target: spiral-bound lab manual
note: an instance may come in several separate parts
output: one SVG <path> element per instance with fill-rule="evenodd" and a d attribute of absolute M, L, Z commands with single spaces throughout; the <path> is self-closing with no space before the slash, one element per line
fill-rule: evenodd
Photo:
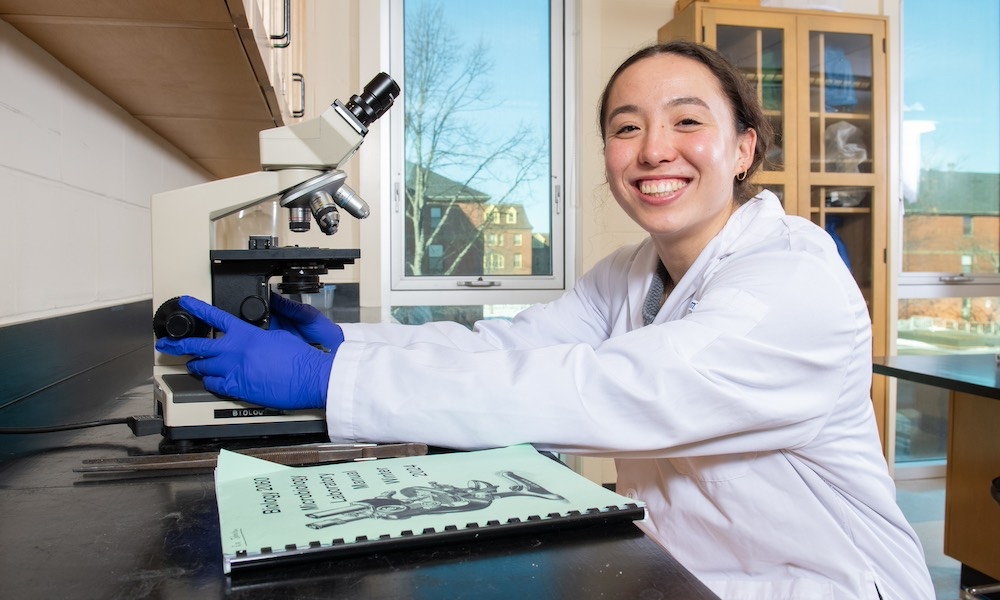
<path fill-rule="evenodd" d="M 220 452 L 215 475 L 225 573 L 246 568 L 473 540 L 551 529 L 642 519 L 645 511 L 640 503 L 615 493 L 575 473 L 561 463 L 525 444 L 498 449 L 299 467 L 289 467 L 228 451 Z"/>

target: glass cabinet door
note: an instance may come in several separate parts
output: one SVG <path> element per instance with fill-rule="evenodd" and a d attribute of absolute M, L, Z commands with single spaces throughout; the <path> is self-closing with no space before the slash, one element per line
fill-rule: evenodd
<path fill-rule="evenodd" d="M 811 185 L 810 190 L 810 213 L 813 221 L 825 229 L 834 240 L 842 257 L 869 301 L 872 284 L 872 228 L 871 209 L 874 190 L 871 185 L 834 185 L 851 181 L 851 175 L 871 174 L 873 170 L 872 101 L 872 36 L 863 34 L 809 31 L 809 124 L 810 172 L 816 174 L 834 174 L 827 185 Z"/>
<path fill-rule="evenodd" d="M 838 31 L 838 19 L 816 19 L 806 27 L 799 39 L 800 54 L 807 62 L 799 65 L 800 86 L 799 105 L 809 107 L 799 115 L 798 126 L 809 138 L 801 141 L 800 148 L 808 152 L 800 160 L 809 167 L 802 170 L 799 193 L 808 197 L 808 216 L 831 235 L 871 308 L 874 302 L 875 282 L 885 271 L 882 249 L 886 233 L 875 230 L 874 223 L 883 223 L 886 206 L 884 174 L 887 157 L 881 155 L 885 146 L 885 132 L 874 125 L 885 122 L 884 92 L 877 88 L 884 83 L 885 58 L 881 44 L 882 36 L 855 21 Z"/>
<path fill-rule="evenodd" d="M 785 204 L 785 192 L 793 193 L 796 144 L 794 136 L 789 137 L 785 134 L 791 131 L 789 124 L 794 111 L 794 86 L 790 85 L 792 74 L 788 61 L 794 46 L 794 19 L 783 15 L 749 14 L 745 11 L 730 11 L 720 9 L 705 12 L 705 42 L 718 50 L 735 65 L 755 88 L 774 133 L 774 139 L 762 168 L 755 177 L 756 182 L 774 192 Z M 786 210 L 793 213 L 798 211 L 797 201 L 792 200 L 793 206 L 786 206 Z"/>
<path fill-rule="evenodd" d="M 722 54 L 726 56 L 757 89 L 758 96 L 774 131 L 774 148 L 763 166 L 764 170 L 784 171 L 784 160 L 782 148 L 784 147 L 784 96 L 785 74 L 784 55 L 785 49 L 784 30 L 775 28 L 757 28 L 728 25 L 719 25 L 716 31 L 718 48 Z"/>
<path fill-rule="evenodd" d="M 809 31 L 809 102 L 812 172 L 847 173 L 872 173 L 872 155 L 872 69 L 873 65 L 872 36 L 864 34 L 834 33 Z"/>

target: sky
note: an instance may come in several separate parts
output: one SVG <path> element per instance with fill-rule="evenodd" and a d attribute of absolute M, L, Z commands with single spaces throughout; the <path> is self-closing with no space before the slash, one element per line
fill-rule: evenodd
<path fill-rule="evenodd" d="M 958 171 L 1000 173 L 1000 10 L 999 0 L 903 0 L 903 87 L 904 121 L 930 121 L 936 129 L 921 136 L 921 166 L 925 168 L 953 168 Z M 970 48 L 988 49 L 970 55 Z"/>

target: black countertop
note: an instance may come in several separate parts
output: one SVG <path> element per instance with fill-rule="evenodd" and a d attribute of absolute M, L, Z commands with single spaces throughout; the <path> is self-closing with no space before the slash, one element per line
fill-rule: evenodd
<path fill-rule="evenodd" d="M 631 523 L 416 549 L 224 575 L 213 479 L 211 472 L 175 472 L 168 475 L 93 475 L 72 472 L 85 459 L 161 452 L 160 436 L 134 437 L 126 425 L 112 425 L 81 430 L 45 434 L 0 436 L 0 576 L 5 598 L 256 598 L 477 599 L 675 598 L 689 600 L 717 598 L 709 590 Z M 0 411 L 0 425 L 21 428 L 152 413 L 150 346 L 57 384 Z"/>
<path fill-rule="evenodd" d="M 873 357 L 873 373 L 886 375 L 952 390 L 1000 400 L 1000 371 L 995 354 L 954 354 L 950 355 L 914 355 Z"/>

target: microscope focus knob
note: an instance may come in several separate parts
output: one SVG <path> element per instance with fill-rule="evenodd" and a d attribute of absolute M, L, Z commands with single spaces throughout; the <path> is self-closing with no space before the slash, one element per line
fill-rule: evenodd
<path fill-rule="evenodd" d="M 191 337 L 208 337 L 211 331 L 210 325 L 195 317 L 180 307 L 178 298 L 173 298 L 162 304 L 154 314 L 153 325 L 154 333 L 157 338 L 169 337 L 173 339 L 179 339 Z"/>
<path fill-rule="evenodd" d="M 240 305 L 240 316 L 243 320 L 256 325 L 262 325 L 266 320 L 269 314 L 268 309 L 267 302 L 259 296 L 247 296 Z"/>

